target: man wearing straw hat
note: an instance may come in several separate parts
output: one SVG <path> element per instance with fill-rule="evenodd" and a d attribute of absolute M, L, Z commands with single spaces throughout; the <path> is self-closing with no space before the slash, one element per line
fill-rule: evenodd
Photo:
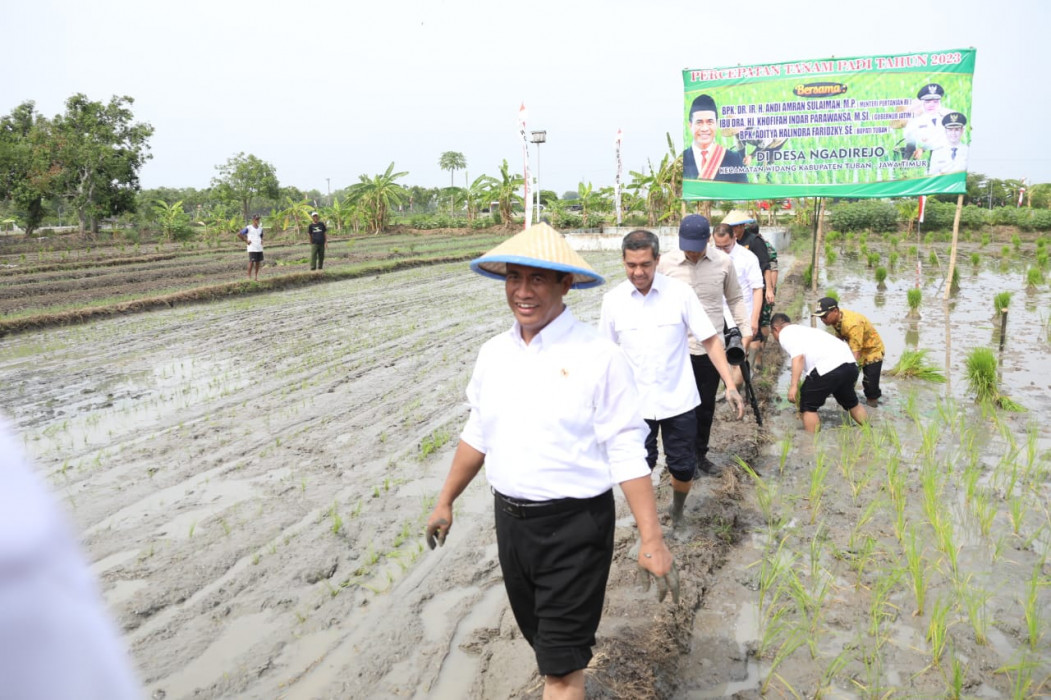
<path fill-rule="evenodd" d="M 615 512 L 612 486 L 619 483 L 635 519 L 641 540 L 638 561 L 646 576 L 656 578 L 660 600 L 670 589 L 678 601 L 678 576 L 660 528 L 644 445 L 647 427 L 639 412 L 639 400 L 629 364 L 618 347 L 575 318 L 562 300 L 570 288 L 594 287 L 605 282 L 549 225 L 539 222 L 470 263 L 475 272 L 504 281 L 506 298 L 515 319 L 511 329 L 487 341 L 480 350 L 466 393 L 471 411 L 425 532 L 429 547 L 443 544 L 453 523 L 453 503 L 483 467 L 494 495 L 498 555 L 510 604 L 522 634 L 534 649 L 540 673 L 545 677 L 544 697 L 584 698 L 584 669 L 590 661 L 612 559 Z"/>
<path fill-rule="evenodd" d="M 701 343 L 717 371 L 728 386 L 732 386 L 732 378 L 721 341 L 697 296 L 687 283 L 659 274 L 657 267 L 660 256 L 658 237 L 650 231 L 636 230 L 626 235 L 622 242 L 622 257 L 628 279 L 604 295 L 599 326 L 599 331 L 622 347 L 632 368 L 639 391 L 643 414 L 649 429 L 646 444 L 648 465 L 652 470 L 658 461 L 657 438 L 661 432 L 667 468 L 670 473 L 673 499 L 670 511 L 674 526 L 679 524 L 698 464 L 696 454 L 697 424 L 695 409 L 701 402 L 690 362 L 689 339 L 691 335 Z M 734 388 L 727 395 L 739 418 L 743 417 L 744 404 L 740 394 Z"/>

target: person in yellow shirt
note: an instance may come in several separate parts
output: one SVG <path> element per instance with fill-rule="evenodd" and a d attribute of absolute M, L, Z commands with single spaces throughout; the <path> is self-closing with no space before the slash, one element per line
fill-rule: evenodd
<path fill-rule="evenodd" d="M 824 324 L 832 328 L 836 336 L 847 343 L 861 368 L 863 389 L 868 405 L 876 406 L 882 394 L 879 384 L 885 350 L 882 339 L 870 321 L 860 313 L 840 309 L 835 298 L 825 297 L 818 300 L 818 309 L 813 315 L 820 317 Z"/>

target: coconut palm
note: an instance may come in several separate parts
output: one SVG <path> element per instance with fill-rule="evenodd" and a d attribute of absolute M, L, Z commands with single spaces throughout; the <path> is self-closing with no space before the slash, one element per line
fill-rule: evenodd
<path fill-rule="evenodd" d="M 357 205 L 364 216 L 368 229 L 377 235 L 385 227 L 390 209 L 403 203 L 407 198 L 406 190 L 394 181 L 408 174 L 406 171 L 395 173 L 393 161 L 383 174 L 370 177 L 366 175 L 359 176 L 360 181 L 350 186 L 347 190 L 348 197 Z"/>

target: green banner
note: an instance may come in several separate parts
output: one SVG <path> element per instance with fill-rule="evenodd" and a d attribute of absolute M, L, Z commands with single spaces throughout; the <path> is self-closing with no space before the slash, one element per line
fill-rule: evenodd
<path fill-rule="evenodd" d="M 684 106 L 683 198 L 690 200 L 722 199 L 743 200 L 813 196 L 854 198 L 916 196 L 923 194 L 964 193 L 970 137 L 971 91 L 976 50 L 965 49 L 907 54 L 825 59 L 683 71 L 685 97 Z"/>

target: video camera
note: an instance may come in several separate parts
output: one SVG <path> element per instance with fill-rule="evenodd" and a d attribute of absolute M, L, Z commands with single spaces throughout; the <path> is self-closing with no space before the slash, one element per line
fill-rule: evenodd
<path fill-rule="evenodd" d="M 728 329 L 724 332 L 725 346 L 725 353 L 728 364 L 732 366 L 740 366 L 745 362 L 746 354 L 743 345 L 741 332 L 736 326 Z"/>

